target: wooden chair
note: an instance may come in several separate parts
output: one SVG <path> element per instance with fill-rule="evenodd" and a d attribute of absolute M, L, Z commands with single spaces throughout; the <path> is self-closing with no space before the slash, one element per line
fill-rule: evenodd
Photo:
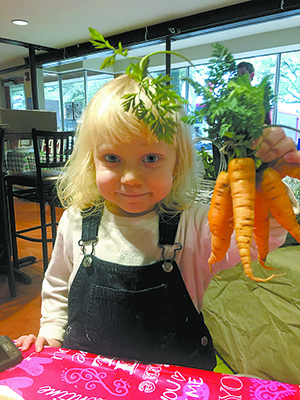
<path fill-rule="evenodd" d="M 13 265 L 16 268 L 20 268 L 19 264 L 17 242 L 17 238 L 42 243 L 43 261 L 44 271 L 46 271 L 48 264 L 48 243 L 51 242 L 53 247 L 55 245 L 57 222 L 56 217 L 56 208 L 61 206 L 57 198 L 55 185 L 63 167 L 66 163 L 72 153 L 75 140 L 75 131 L 64 132 L 54 131 L 43 131 L 32 128 L 32 137 L 34 149 L 35 170 L 29 171 L 22 171 L 5 177 L 7 188 L 7 193 L 9 208 L 9 216 L 12 247 Z M 16 224 L 14 206 L 14 197 L 25 199 L 39 203 L 40 213 L 40 225 L 17 231 Z M 40 230 L 42 236 L 38 238 L 28 235 L 29 232 Z M 50 224 L 46 220 L 46 207 L 47 203 L 50 207 Z M 47 226 L 51 226 L 51 238 L 47 236 Z"/>

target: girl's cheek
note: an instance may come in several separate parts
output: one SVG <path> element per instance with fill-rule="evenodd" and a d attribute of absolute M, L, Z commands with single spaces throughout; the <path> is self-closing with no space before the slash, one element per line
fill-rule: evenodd
<path fill-rule="evenodd" d="M 102 187 L 104 189 L 116 183 L 117 179 L 117 175 L 110 171 L 104 171 L 96 173 L 96 181 L 98 189 L 101 190 Z"/>

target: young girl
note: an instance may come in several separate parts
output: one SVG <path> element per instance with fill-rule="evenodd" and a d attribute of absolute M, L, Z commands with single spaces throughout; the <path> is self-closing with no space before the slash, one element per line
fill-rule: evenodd
<path fill-rule="evenodd" d="M 55 247 L 43 284 L 41 325 L 38 339 L 34 335 L 22 336 L 16 343 L 26 351 L 34 342 L 38 352 L 46 345 L 77 349 L 107 356 L 146 362 L 175 364 L 205 369 L 214 369 L 215 361 L 212 339 L 201 314 L 204 293 L 215 273 L 235 265 L 240 261 L 234 238 L 225 260 L 214 265 L 212 273 L 207 266 L 210 253 L 210 234 L 207 217 L 208 206 L 194 203 L 195 182 L 194 177 L 194 149 L 187 127 L 179 123 L 172 145 L 158 140 L 147 127 L 130 112 L 125 112 L 122 105 L 124 94 L 138 92 L 137 82 L 125 75 L 111 81 L 97 93 L 86 108 L 71 161 L 59 184 L 59 196 L 67 208 L 60 221 Z M 280 128 L 268 128 L 260 142 L 260 156 L 265 162 L 288 153 L 291 161 L 300 160 L 294 144 Z M 272 220 L 270 243 L 272 250 L 284 242 L 286 231 Z M 256 257 L 255 245 L 251 256 Z"/>

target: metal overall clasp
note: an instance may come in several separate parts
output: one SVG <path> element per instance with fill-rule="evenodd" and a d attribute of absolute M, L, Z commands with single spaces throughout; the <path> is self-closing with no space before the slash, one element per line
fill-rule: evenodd
<path fill-rule="evenodd" d="M 170 246 L 168 246 L 169 247 L 168 250 L 173 251 L 173 255 L 170 259 L 170 257 L 166 258 L 165 253 L 166 249 L 167 250 L 167 246 L 159 244 L 159 247 L 162 248 L 162 254 L 163 262 L 162 267 L 164 271 L 168 273 L 172 271 L 173 269 L 173 262 L 176 256 L 176 253 L 177 251 L 182 249 L 182 245 L 179 243 L 174 243 L 174 245 Z"/>
<path fill-rule="evenodd" d="M 78 242 L 79 247 L 80 246 L 83 256 L 84 254 L 83 263 L 84 267 L 88 268 L 89 267 L 92 265 L 93 260 L 92 255 L 94 254 L 94 250 L 96 245 L 98 242 L 98 237 L 96 237 L 91 243 L 87 242 L 84 242 L 81 238 Z M 87 245 L 91 245 L 92 247 L 91 251 L 88 255 L 86 249 Z M 90 244 L 87 244 L 88 243 Z"/>

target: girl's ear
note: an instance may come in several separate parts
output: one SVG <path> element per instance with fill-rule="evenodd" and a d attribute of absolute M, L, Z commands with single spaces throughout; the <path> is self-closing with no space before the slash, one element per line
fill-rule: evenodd
<path fill-rule="evenodd" d="M 174 178 L 176 174 L 177 176 L 178 170 L 178 160 L 176 160 L 173 170 L 173 178 Z"/>

